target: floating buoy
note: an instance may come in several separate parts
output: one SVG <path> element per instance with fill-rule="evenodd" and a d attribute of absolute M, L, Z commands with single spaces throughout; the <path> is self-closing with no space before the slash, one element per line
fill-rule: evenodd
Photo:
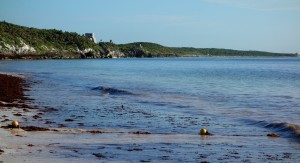
<path fill-rule="evenodd" d="M 202 135 L 206 135 L 208 133 L 206 129 L 204 128 L 201 129 L 199 134 Z"/>
<path fill-rule="evenodd" d="M 207 129 L 203 128 L 202 128 L 199 133 L 199 135 L 208 135 L 212 136 L 213 134 L 209 132 L 208 131 Z"/>
<path fill-rule="evenodd" d="M 19 127 L 19 125 L 18 121 L 12 121 L 12 124 L 11 124 L 13 128 L 15 128 Z"/>

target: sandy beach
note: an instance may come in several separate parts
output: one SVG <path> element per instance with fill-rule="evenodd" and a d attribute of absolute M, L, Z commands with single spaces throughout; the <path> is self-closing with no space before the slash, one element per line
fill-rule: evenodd
<path fill-rule="evenodd" d="M 27 79 L 21 75 L 5 74 L 0 74 L 0 119 L 1 123 L 0 134 L 0 162 L 100 162 L 205 162 L 293 162 L 300 159 L 299 149 L 299 142 L 280 137 L 276 138 L 265 135 L 235 135 L 230 133 L 216 134 L 212 136 L 202 136 L 198 135 L 199 130 L 189 134 L 165 133 L 151 133 L 146 130 L 142 131 L 134 129 L 99 129 L 69 128 L 65 127 L 57 128 L 47 128 L 47 112 L 40 110 L 34 103 L 34 99 L 27 98 L 25 92 L 31 87 Z M 10 128 L 11 120 L 17 120 L 20 124 L 20 128 Z M 73 123 L 71 119 L 64 123 Z M 55 111 L 55 108 L 53 108 L 47 111 Z M 273 150 L 278 148 L 282 149 L 281 151 Z M 36 124 L 34 126 L 26 124 Z"/>

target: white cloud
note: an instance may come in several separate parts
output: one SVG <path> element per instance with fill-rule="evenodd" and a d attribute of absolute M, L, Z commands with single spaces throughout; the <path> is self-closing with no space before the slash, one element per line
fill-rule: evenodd
<path fill-rule="evenodd" d="M 208 2 L 221 5 L 227 5 L 236 7 L 243 8 L 258 10 L 271 11 L 290 10 L 300 10 L 300 0 L 204 0 Z"/>

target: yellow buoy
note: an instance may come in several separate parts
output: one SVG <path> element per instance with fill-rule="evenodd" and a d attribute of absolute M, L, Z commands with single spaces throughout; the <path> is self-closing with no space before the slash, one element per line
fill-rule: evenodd
<path fill-rule="evenodd" d="M 13 125 L 11 126 L 15 128 L 19 127 L 19 125 L 18 121 L 13 121 L 11 125 Z"/>
<path fill-rule="evenodd" d="M 204 128 L 203 127 L 200 131 L 200 135 L 206 135 L 207 134 L 207 130 Z"/>

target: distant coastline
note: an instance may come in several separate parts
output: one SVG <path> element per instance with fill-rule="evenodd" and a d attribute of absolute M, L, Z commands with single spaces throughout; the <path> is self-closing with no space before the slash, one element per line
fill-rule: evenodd
<path fill-rule="evenodd" d="M 20 26 L 2 21 L 4 22 L 0 22 L 0 60 L 3 59 L 69 59 L 92 58 L 149 58 L 172 57 L 209 57 L 222 56 L 245 57 L 298 57 L 298 53 L 277 53 L 258 51 L 247 51 L 227 49 L 207 48 L 179 47 L 167 47 L 155 43 L 145 42 L 139 42 L 124 44 L 116 44 L 111 41 L 107 42 L 99 42 L 97 43 L 84 35 L 80 35 L 74 32 L 64 32 L 60 30 L 52 29 L 51 30 L 31 28 Z"/>

